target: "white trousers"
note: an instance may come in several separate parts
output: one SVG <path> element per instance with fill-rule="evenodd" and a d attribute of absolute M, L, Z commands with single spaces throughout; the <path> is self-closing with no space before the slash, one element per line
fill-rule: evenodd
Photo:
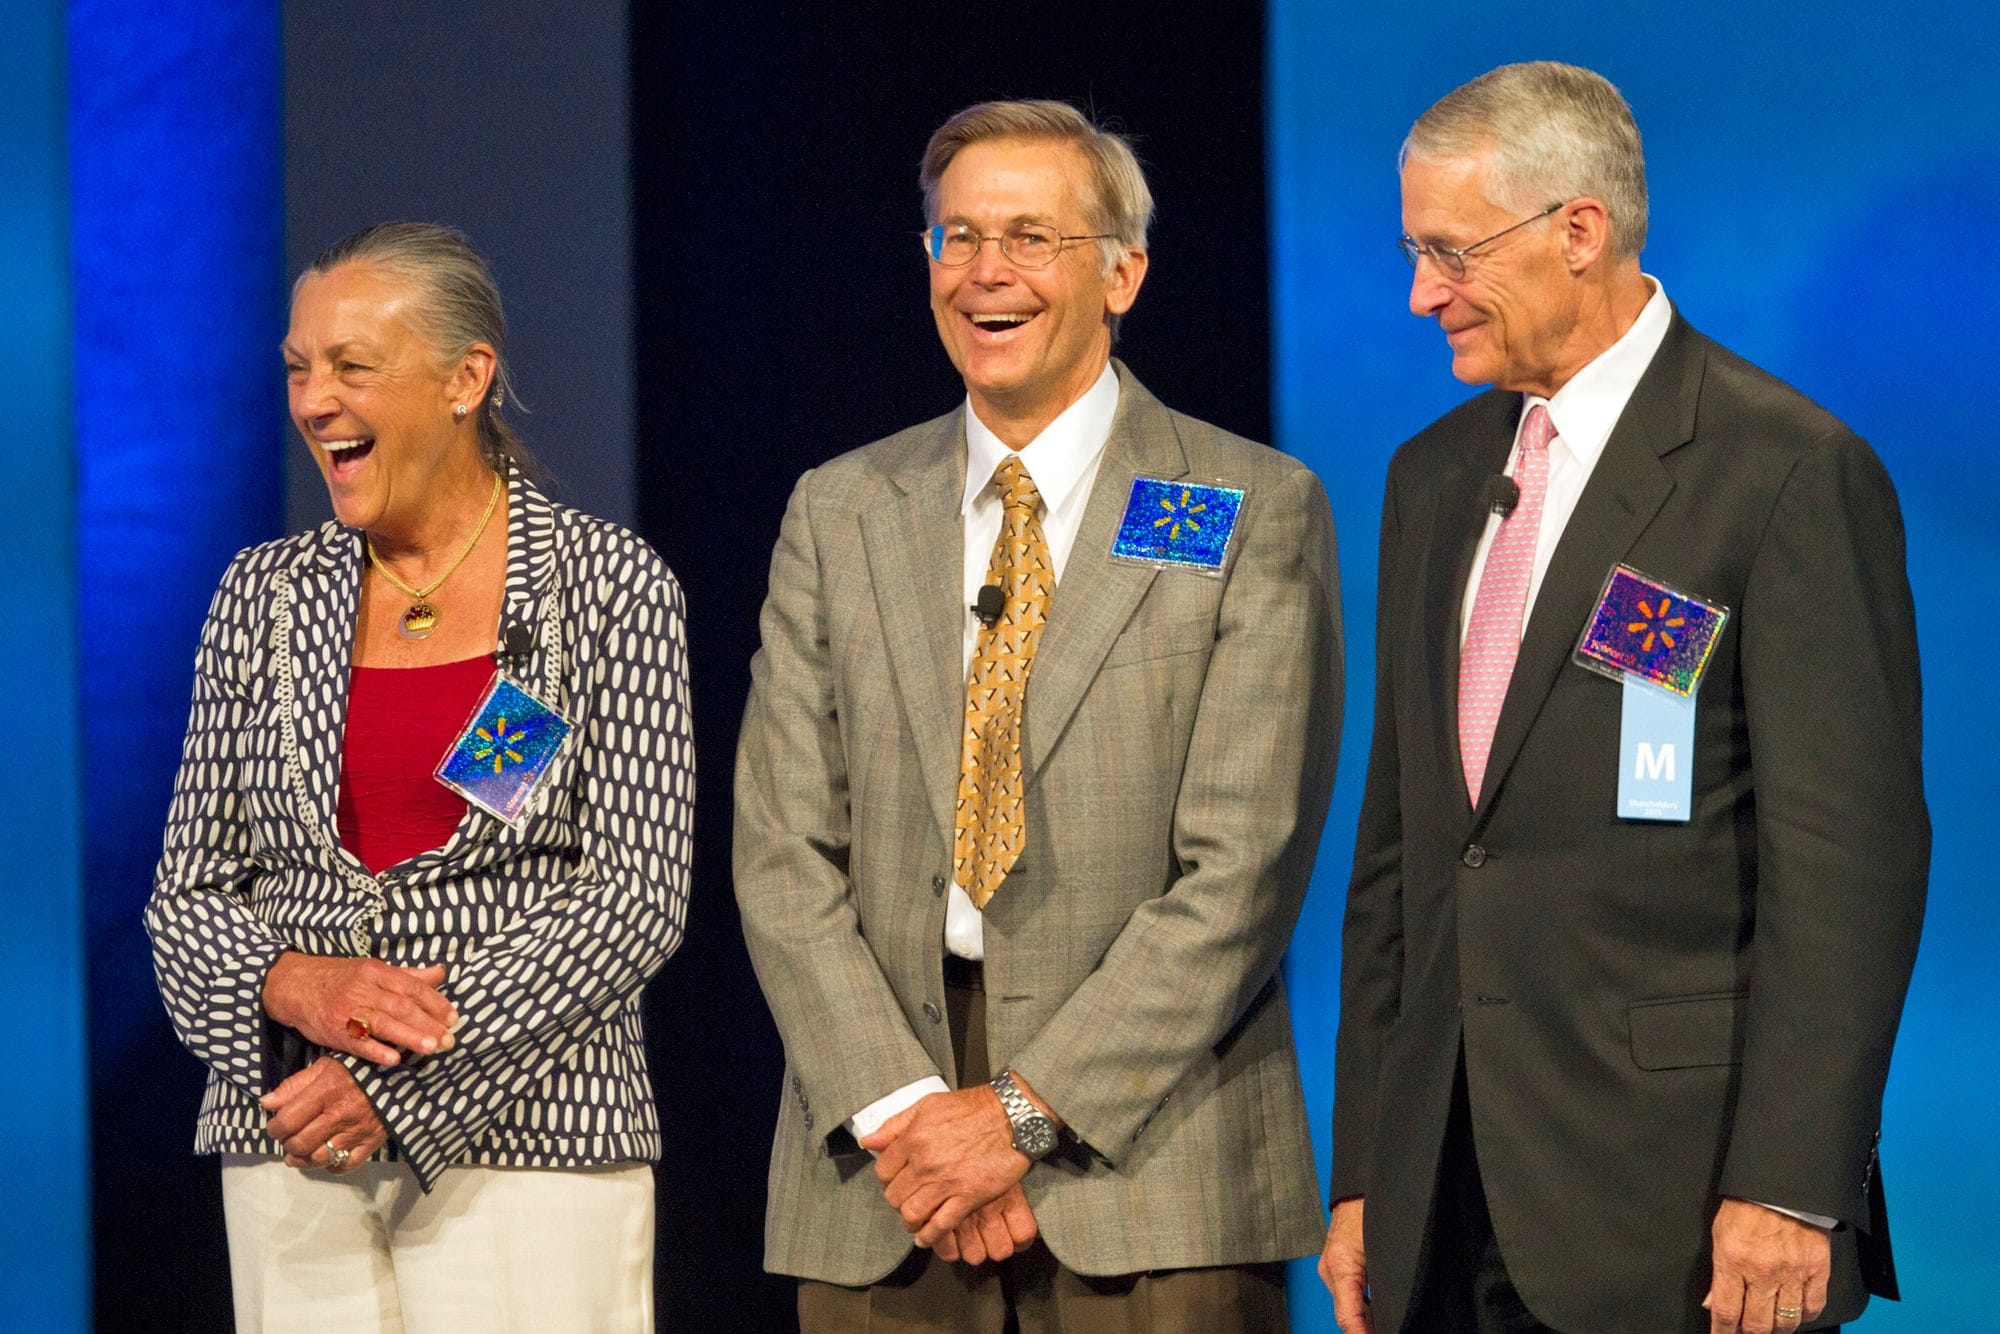
<path fill-rule="evenodd" d="M 244 1334 L 393 1334 L 649 1334 L 653 1329 L 654 1183 L 650 1164 L 557 1169 L 449 1168 L 427 1197 L 406 1165 L 371 1163 L 337 1175 L 289 1168 L 276 1158 L 224 1155 L 222 1181 L 237 1330 Z"/>

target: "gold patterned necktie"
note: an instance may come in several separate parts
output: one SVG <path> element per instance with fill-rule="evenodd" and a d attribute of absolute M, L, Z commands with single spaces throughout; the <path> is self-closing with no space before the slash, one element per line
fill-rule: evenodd
<path fill-rule="evenodd" d="M 991 482 L 1003 499 L 1004 513 L 989 565 L 988 583 L 998 583 L 1005 597 L 1001 616 L 979 630 L 968 676 L 962 758 L 955 822 L 955 878 L 975 906 L 983 910 L 1017 859 L 1025 840 L 1020 741 L 1024 698 L 1035 653 L 1055 587 L 1054 566 L 1037 511 L 1042 497 L 1018 456 L 1011 453 L 996 469 Z"/>

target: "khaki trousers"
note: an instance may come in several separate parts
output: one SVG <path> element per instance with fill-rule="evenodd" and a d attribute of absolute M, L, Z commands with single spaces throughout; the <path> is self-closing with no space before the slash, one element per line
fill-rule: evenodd
<path fill-rule="evenodd" d="M 961 1262 L 945 1262 L 921 1247 L 884 1280 L 865 1287 L 847 1287 L 809 1280 L 800 1281 L 798 1307 L 802 1334 L 897 1334 L 956 1330 L 968 1334 L 1253 1334 L 1283 1334 L 1290 1329 L 1282 1264 L 1276 1263 L 1090 1277 L 1069 1270 L 1040 1241 L 1008 1261 L 974 1267 Z M 961 1087 L 989 1078 L 984 995 L 976 970 L 956 968 L 947 971 L 946 997 Z"/>
<path fill-rule="evenodd" d="M 237 1331 L 241 1334 L 474 1334 L 649 1334 L 653 1327 L 654 1186 L 647 1163 L 571 1169 L 451 1168 L 425 1196 L 407 1166 L 372 1162 L 339 1174 L 288 1168 L 277 1158 L 225 1155 L 222 1178 Z"/>

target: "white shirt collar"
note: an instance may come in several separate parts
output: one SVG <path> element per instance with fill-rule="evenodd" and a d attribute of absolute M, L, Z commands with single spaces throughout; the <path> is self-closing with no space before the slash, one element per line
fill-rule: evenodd
<path fill-rule="evenodd" d="M 1537 403 L 1545 404 L 1561 445 L 1589 472 L 1594 465 L 1637 385 L 1662 344 L 1671 321 L 1671 306 L 1662 285 L 1649 275 L 1642 275 L 1653 285 L 1653 293 L 1630 328 L 1618 340 L 1586 365 L 1551 398 L 1524 394 L 1522 414 Z"/>
<path fill-rule="evenodd" d="M 1060 509 L 1083 479 L 1092 474 L 1094 463 L 1106 444 L 1119 402 L 1120 388 L 1116 372 L 1108 362 L 1092 386 L 1018 453 L 1050 513 Z M 960 514 L 968 515 L 982 494 L 991 495 L 991 479 L 996 468 L 1012 451 L 980 420 L 968 398 L 964 412 L 968 454 L 965 490 Z"/>

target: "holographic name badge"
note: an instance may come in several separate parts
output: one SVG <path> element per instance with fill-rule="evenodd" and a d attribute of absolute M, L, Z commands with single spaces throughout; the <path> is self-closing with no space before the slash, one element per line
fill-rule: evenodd
<path fill-rule="evenodd" d="M 437 766 L 434 777 L 472 803 L 510 825 L 518 824 L 557 754 L 573 728 L 567 719 L 503 674 L 497 674 L 461 734 Z"/>
<path fill-rule="evenodd" d="M 1685 698 L 1694 695 L 1730 610 L 1691 596 L 1621 564 L 1613 567 L 1591 618 L 1577 646 L 1574 660 L 1580 665 L 1616 680 L 1632 675 Z"/>
<path fill-rule="evenodd" d="M 1114 558 L 1156 566 L 1175 566 L 1213 573 L 1221 570 L 1245 492 L 1238 488 L 1138 477 L 1134 481 L 1128 504 L 1110 552 Z"/>

